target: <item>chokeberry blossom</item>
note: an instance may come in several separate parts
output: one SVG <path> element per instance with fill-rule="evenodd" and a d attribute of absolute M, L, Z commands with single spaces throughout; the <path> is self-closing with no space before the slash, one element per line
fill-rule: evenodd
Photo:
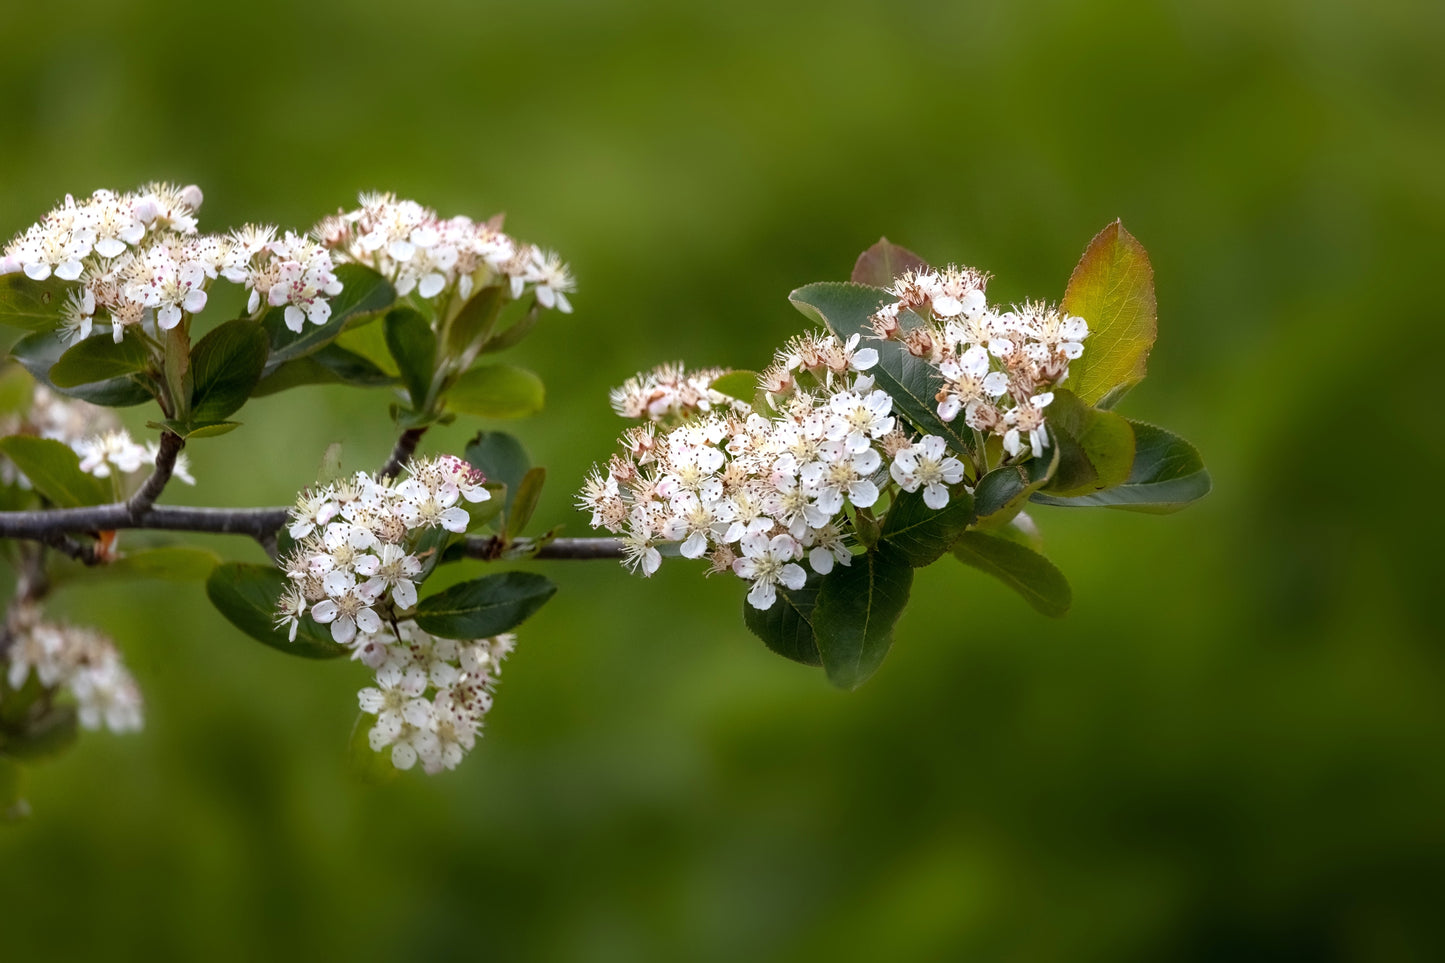
<path fill-rule="evenodd" d="M 488 709 L 501 662 L 514 646 L 514 636 L 461 641 L 432 636 L 416 625 L 417 585 L 436 546 L 423 549 L 420 542 L 433 529 L 464 533 L 470 518 L 462 503 L 482 503 L 492 498 L 483 474 L 458 457 L 444 456 L 409 460 L 402 481 L 359 473 L 301 493 L 290 513 L 288 532 L 298 543 L 280 562 L 289 582 L 278 601 L 276 624 L 293 642 L 306 621 L 326 626 L 332 639 L 375 673 L 375 685 L 361 689 L 357 701 L 369 718 L 368 740 L 373 751 L 385 753 L 397 769 L 410 769 L 419 763 L 428 774 L 455 767 L 474 744 Z"/>
<path fill-rule="evenodd" d="M 615 412 L 648 423 L 623 434 L 618 455 L 590 473 L 577 501 L 594 526 L 621 536 L 625 566 L 648 577 L 660 568 L 664 542 L 680 542 L 676 555 L 711 559 L 710 573 L 729 571 L 752 583 L 747 601 L 761 610 L 773 606 L 778 592 L 800 589 L 808 577 L 804 564 L 821 577 L 862 549 L 858 525 L 865 515 L 870 530 L 877 529 L 900 494 L 922 491 L 924 506 L 935 511 L 947 508 L 956 487 L 969 492 L 990 465 L 986 451 L 951 450 L 944 438 L 918 430 L 870 375 L 881 354 L 856 333 L 844 341 L 824 331 L 789 339 L 757 380 L 766 404 L 760 409 L 712 389 L 723 369 L 689 371 L 674 363 L 638 375 L 610 393 Z M 1051 441 L 1045 418 L 1052 387 L 1066 379 L 1068 362 L 1081 356 L 1088 323 L 1033 302 L 1002 312 L 990 308 L 985 295 L 986 274 L 952 266 L 944 271 L 916 270 L 897 278 L 887 292 L 893 297 L 871 318 L 875 338 L 892 341 L 938 368 L 936 412 L 944 423 L 963 415 L 969 427 L 997 437 L 1006 456 L 1017 461 L 1042 454 Z"/>

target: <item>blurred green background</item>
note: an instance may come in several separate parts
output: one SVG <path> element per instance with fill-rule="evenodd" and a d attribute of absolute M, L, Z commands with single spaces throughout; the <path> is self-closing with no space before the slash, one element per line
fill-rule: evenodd
<path fill-rule="evenodd" d="M 204 186 L 203 228 L 266 220 L 303 227 L 366 189 L 391 189 L 453 214 L 507 211 L 514 234 L 564 251 L 580 280 L 574 316 L 553 316 L 518 355 L 549 382 L 548 411 L 513 427 L 551 474 L 540 517 L 585 533 L 570 492 L 621 427 L 606 408 L 606 387 L 659 360 L 756 367 L 802 322 L 785 297 L 803 282 L 845 277 L 856 254 L 883 233 L 927 256 L 991 269 L 997 297 L 1058 296 L 1087 239 L 1116 216 L 1150 249 L 1157 274 L 1161 334 L 1148 379 L 1121 407 L 1194 440 L 1211 464 L 1216 493 L 1181 516 L 1035 512 L 1077 598 L 1069 618 L 1051 623 L 978 573 L 946 561 L 920 574 L 890 658 L 854 695 L 766 652 L 740 623 L 741 585 L 676 562 L 650 585 L 607 563 L 538 563 L 562 591 L 525 629 L 480 747 L 456 774 L 366 789 L 351 782 L 342 758 L 363 668 L 294 660 L 250 642 L 209 610 L 199 587 L 141 584 L 57 595 L 53 610 L 113 631 L 148 697 L 147 731 L 133 738 L 94 735 L 32 776 L 33 819 L 0 831 L 0 955 L 7 959 L 533 959 L 1424 960 L 1445 958 L 1445 676 L 1437 597 L 1439 524 L 1414 490 L 1439 483 L 1439 281 L 1445 206 L 1445 5 L 1378 2 L 657 3 L 71 3 L 7 5 L 0 76 L 0 236 L 24 228 L 63 194 L 165 178 Z M 382 393 L 311 388 L 251 404 L 240 433 L 190 446 L 198 487 L 166 498 L 213 504 L 279 504 L 312 478 L 327 443 L 343 440 L 349 468 L 380 465 L 392 439 Z M 475 422 L 433 433 L 425 450 L 460 450 Z M 254 545 L 215 539 L 229 558 L 259 559 Z"/>

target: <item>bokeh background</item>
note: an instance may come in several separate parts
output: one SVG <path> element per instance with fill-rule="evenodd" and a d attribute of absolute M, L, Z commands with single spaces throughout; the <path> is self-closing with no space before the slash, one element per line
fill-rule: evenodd
<path fill-rule="evenodd" d="M 262 220 L 301 226 L 377 187 L 480 218 L 504 209 L 515 234 L 563 250 L 580 279 L 574 316 L 555 316 L 517 355 L 549 383 L 547 412 L 512 427 L 551 474 L 540 517 L 584 533 L 569 493 L 617 432 L 605 389 L 658 360 L 755 367 L 801 323 L 785 296 L 804 282 L 845 277 L 856 254 L 883 233 L 925 255 L 991 269 L 999 297 L 1057 296 L 1090 235 L 1116 216 L 1149 247 L 1157 273 L 1161 331 L 1148 379 L 1121 408 L 1193 439 L 1212 466 L 1216 493 L 1172 518 L 1039 509 L 1051 556 L 1073 580 L 1077 604 L 1065 621 L 1047 621 L 979 573 L 945 561 L 921 574 L 889 660 L 860 692 L 832 692 L 819 674 L 774 657 L 741 626 L 741 586 L 674 563 L 649 585 L 608 563 L 539 563 L 562 591 L 525 629 L 480 747 L 457 773 L 365 788 L 349 777 L 342 755 L 364 669 L 294 660 L 250 642 L 209 610 L 196 585 L 135 584 L 56 596 L 54 609 L 112 630 L 146 691 L 149 725 L 140 737 L 92 736 L 32 776 L 32 820 L 0 829 L 0 954 L 6 959 L 453 959 L 1429 960 L 1445 958 L 1445 675 L 1438 607 L 1440 265 L 1445 209 L 1445 6 L 1431 1 L 1116 2 L 607 4 L 586 2 L 109 3 L 8 4 L 0 73 L 0 235 L 23 229 L 63 194 L 165 178 L 204 186 L 203 227 Z M 392 442 L 383 393 L 311 388 L 251 404 L 240 433 L 190 446 L 198 487 L 166 498 L 220 504 L 279 504 L 313 477 L 326 444 L 343 440 L 348 467 L 377 466 Z M 460 450 L 475 421 L 430 435 L 428 450 Z M 259 559 L 254 545 L 215 539 L 227 557 Z"/>

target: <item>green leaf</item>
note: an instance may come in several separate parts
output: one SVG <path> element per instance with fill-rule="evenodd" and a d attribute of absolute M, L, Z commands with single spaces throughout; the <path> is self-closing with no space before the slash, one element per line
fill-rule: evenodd
<path fill-rule="evenodd" d="M 492 333 L 502 308 L 506 302 L 506 289 L 500 285 L 489 285 L 475 292 L 452 320 L 447 335 L 448 353 L 455 357 L 459 356 L 476 340 L 485 341 Z"/>
<path fill-rule="evenodd" d="M 1157 310 L 1152 267 L 1143 246 L 1116 220 L 1092 239 L 1071 276 L 1061 307 L 1065 314 L 1084 318 L 1089 328 L 1084 354 L 1070 365 L 1070 387 L 1087 404 L 1112 403 L 1145 377 L 1148 355 L 1157 337 Z"/>
<path fill-rule="evenodd" d="M 422 411 L 427 403 L 435 370 L 437 346 L 435 334 L 425 317 L 412 308 L 400 307 L 389 312 L 384 319 L 386 341 L 389 349 L 398 366 L 401 378 L 417 411 Z"/>
<path fill-rule="evenodd" d="M 556 586 L 547 578 L 535 573 L 513 571 L 486 576 L 455 585 L 438 594 L 422 599 L 417 607 L 416 622 L 424 631 L 446 638 L 468 640 L 494 636 L 516 627 L 538 610 L 556 592 Z"/>
<path fill-rule="evenodd" d="M 954 546 L 953 553 L 959 560 L 998 579 L 1020 594 L 1034 609 L 1049 617 L 1060 617 L 1066 613 L 1072 601 L 1071 591 L 1065 577 L 1048 559 L 1013 540 L 977 531 L 971 531 L 964 534 Z"/>
<path fill-rule="evenodd" d="M 284 307 L 272 308 L 261 321 L 269 336 L 270 352 L 266 369 L 267 374 L 286 362 L 313 352 L 334 340 L 350 325 L 369 315 L 380 313 L 396 301 L 396 292 L 390 283 L 374 270 L 358 264 L 348 263 L 337 267 L 335 273 L 344 286 L 342 292 L 330 300 L 331 316 L 324 325 L 316 325 L 306 322 L 300 332 L 294 332 L 285 326 Z"/>
<path fill-rule="evenodd" d="M 963 422 L 945 423 L 936 414 L 936 395 L 943 382 L 934 366 L 908 352 L 898 341 L 871 340 L 867 343 L 879 352 L 879 363 L 867 372 L 875 378 L 877 386 L 890 394 L 898 411 L 914 423 L 925 434 L 939 435 L 957 453 L 970 453 L 969 445 L 953 426 Z M 871 334 L 869 319 L 882 304 L 893 299 L 887 293 L 878 289 L 850 283 L 820 282 L 797 289 L 790 294 L 790 300 L 804 315 L 821 322 L 845 343 L 854 333 L 861 333 L 866 340 Z"/>
<path fill-rule="evenodd" d="M 506 538 L 515 538 L 522 533 L 534 513 L 540 498 L 546 475 L 546 469 L 539 466 L 528 470 L 518 485 L 515 497 L 508 499 L 507 516 L 505 523 Z"/>
<path fill-rule="evenodd" d="M 10 458 L 40 494 L 58 507 L 65 508 L 105 504 L 111 501 L 111 489 L 102 480 L 82 471 L 79 466 L 79 457 L 70 447 L 58 441 L 25 435 L 12 435 L 0 439 L 0 451 Z"/>
<path fill-rule="evenodd" d="M 747 370 L 732 370 L 712 380 L 710 384 L 711 389 L 729 397 L 746 403 L 750 405 L 754 403 L 759 391 L 759 375 L 755 372 Z"/>
<path fill-rule="evenodd" d="M 108 334 L 82 340 L 63 352 L 49 371 L 49 381 L 58 388 L 71 388 L 103 382 L 143 372 L 150 366 L 151 360 L 147 347 L 137 338 L 126 338 L 116 344 Z"/>
<path fill-rule="evenodd" d="M 288 639 L 288 631 L 276 628 L 277 602 L 288 581 L 284 573 L 272 566 L 230 562 L 216 566 L 206 581 L 206 593 L 211 602 L 233 625 L 252 638 L 285 653 L 313 659 L 327 659 L 347 654 L 349 649 L 333 640 L 328 627 L 318 625 L 307 616 L 302 619 L 294 643 Z"/>
<path fill-rule="evenodd" d="M 545 389 L 542 380 L 531 371 L 514 365 L 498 364 L 474 368 L 464 373 L 446 393 L 445 404 L 447 408 L 461 413 L 496 419 L 520 418 L 529 416 L 542 410 L 545 399 Z"/>
<path fill-rule="evenodd" d="M 1156 514 L 1172 513 L 1207 495 L 1212 487 L 1212 481 L 1197 450 L 1185 440 L 1162 428 L 1136 421 L 1130 421 L 1136 440 L 1135 454 L 1130 474 L 1123 485 L 1101 492 L 1070 498 L 1036 494 L 1032 499 L 1042 504 L 1069 507 L 1105 507 Z"/>
<path fill-rule="evenodd" d="M 985 474 L 975 489 L 974 500 L 977 528 L 999 528 L 1010 523 L 1033 494 L 1046 484 L 1059 462 L 1059 447 L 1053 444 L 1050 448 L 1050 460 L 1032 458 L 1020 465 L 1000 467 Z"/>
<path fill-rule="evenodd" d="M 42 331 L 24 337 L 11 348 L 11 356 L 28 371 L 33 378 L 62 395 L 109 407 L 127 407 L 151 401 L 155 397 L 154 390 L 148 380 L 138 375 L 125 376 L 69 388 L 59 387 L 50 380 L 49 373 L 65 351 L 65 346 L 53 332 Z"/>
<path fill-rule="evenodd" d="M 347 757 L 348 769 L 365 785 L 381 785 L 395 780 L 401 772 L 391 762 L 391 746 L 378 753 L 370 747 L 369 734 L 376 722 L 376 716 L 361 712 L 354 724 L 348 743 Z"/>
<path fill-rule="evenodd" d="M 900 552 L 914 568 L 923 567 L 942 557 L 973 520 L 974 498 L 959 484 L 951 493 L 948 503 L 940 510 L 931 509 L 924 503 L 924 491 L 922 487 L 913 492 L 902 492 L 889 508 L 882 527 L 882 539 Z"/>
<path fill-rule="evenodd" d="M 807 582 L 797 591 L 778 586 L 776 603 L 767 610 L 759 610 L 744 598 L 743 603 L 744 621 L 749 630 L 762 639 L 770 650 L 791 660 L 810 666 L 819 666 L 823 664 L 812 626 L 811 619 L 823 578 L 809 569 Z"/>
<path fill-rule="evenodd" d="M 223 421 L 243 406 L 260 379 L 267 360 L 268 344 L 266 333 L 257 323 L 242 318 L 223 323 L 204 336 L 191 351 L 191 373 L 194 384 L 191 407 L 192 424 Z"/>
<path fill-rule="evenodd" d="M 59 327 L 62 319 L 62 310 L 69 292 L 80 290 L 79 282 L 67 282 L 53 276 L 43 281 L 34 281 L 22 273 L 0 275 L 0 325 L 31 331 L 47 331 Z"/>
<path fill-rule="evenodd" d="M 147 427 L 171 432 L 184 440 L 212 437 L 226 434 L 241 426 L 241 422 L 231 421 L 183 422 L 177 419 L 168 419 L 161 421 L 148 421 Z"/>
<path fill-rule="evenodd" d="M 1135 442 L 1132 428 L 1127 420 L 1115 413 L 1088 407 L 1070 391 L 1059 389 L 1046 411 L 1052 444 L 1058 448 L 1059 466 L 1041 491 L 1066 497 L 1106 490 L 1123 484 L 1129 477 L 1135 454 Z"/>
<path fill-rule="evenodd" d="M 469 443 L 465 451 L 466 460 L 484 473 L 488 481 L 499 482 L 505 485 L 507 493 L 504 510 L 509 510 L 531 465 L 528 454 L 518 439 L 506 432 L 495 431 L 491 432 L 479 432 Z"/>
<path fill-rule="evenodd" d="M 506 319 L 520 313 L 520 317 L 489 338 L 482 347 L 480 353 L 493 353 L 508 349 L 520 343 L 532 330 L 541 316 L 542 308 L 533 297 L 525 300 L 512 302 L 502 313 L 502 318 Z"/>
<path fill-rule="evenodd" d="M 881 663 L 891 645 L 893 629 L 907 602 L 914 571 L 902 552 L 885 542 L 874 551 L 855 556 L 849 566 L 838 565 L 822 580 L 811 620 L 818 649 L 829 681 L 840 688 L 854 689 L 867 679 Z"/>
<path fill-rule="evenodd" d="M 891 286 L 896 278 L 908 271 L 927 268 L 926 262 L 912 251 L 894 244 L 883 237 L 860 255 L 855 263 L 850 279 L 854 283 L 883 288 Z"/>
<path fill-rule="evenodd" d="M 332 342 L 310 354 L 283 364 L 264 377 L 252 392 L 252 397 L 261 397 L 299 386 L 318 384 L 340 384 L 366 388 L 390 386 L 397 382 L 397 378 L 388 374 L 367 357 Z"/>

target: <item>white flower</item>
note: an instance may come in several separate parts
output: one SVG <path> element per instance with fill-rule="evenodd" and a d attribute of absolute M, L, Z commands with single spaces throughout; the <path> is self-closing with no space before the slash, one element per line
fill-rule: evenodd
<path fill-rule="evenodd" d="M 423 696 L 427 683 L 426 674 L 417 665 L 404 665 L 396 661 L 389 661 L 376 671 L 377 686 L 362 689 L 358 694 L 358 702 L 362 711 L 376 716 L 377 720 L 369 733 L 369 742 L 373 750 L 378 751 L 397 742 L 402 736 L 406 725 L 419 729 L 426 727 L 431 722 L 431 705 Z"/>
<path fill-rule="evenodd" d="M 1021 433 L 1028 433 L 1032 454 L 1036 457 L 1041 457 L 1049 441 L 1043 410 L 1053 399 L 1053 392 L 1048 392 L 1030 397 L 1029 405 L 1020 405 L 1004 413 L 1005 422 L 1009 426 L 1003 437 L 1003 446 L 1010 456 L 1017 456 L 1021 451 Z"/>
<path fill-rule="evenodd" d="M 409 609 L 415 606 L 417 601 L 417 591 L 413 578 L 422 571 L 422 563 L 414 556 L 406 553 L 402 547 L 392 544 L 385 544 L 380 547 L 380 556 L 368 554 L 357 559 L 353 567 L 357 573 L 370 579 L 364 586 L 368 592 L 379 598 L 389 587 L 393 602 L 402 609 Z"/>
<path fill-rule="evenodd" d="M 881 457 L 875 449 L 870 448 L 860 451 L 852 451 L 846 441 L 831 441 L 820 447 L 821 459 L 804 466 L 798 475 L 805 489 L 815 497 L 819 509 L 830 516 L 842 511 L 845 493 L 849 502 L 859 508 L 867 508 L 876 503 L 880 493 L 871 477 L 880 467 Z"/>
<path fill-rule="evenodd" d="M 947 453 L 942 437 L 930 435 L 898 452 L 890 468 L 891 475 L 905 491 L 913 492 L 924 486 L 924 504 L 935 510 L 940 510 L 948 505 L 949 497 L 948 485 L 958 484 L 964 478 L 964 467 L 961 461 Z"/>
<path fill-rule="evenodd" d="M 801 589 L 806 581 L 806 572 L 794 562 L 799 550 L 798 542 L 789 535 L 779 535 L 765 541 L 762 537 L 744 539 L 741 546 L 745 556 L 733 561 L 733 571 L 742 578 L 753 581 L 753 585 L 748 594 L 749 604 L 760 610 L 770 609 L 776 599 L 776 586 L 780 584 L 791 590 Z"/>
<path fill-rule="evenodd" d="M 539 303 L 548 308 L 554 307 L 563 313 L 569 313 L 573 310 L 566 295 L 575 290 L 575 284 L 567 267 L 556 252 L 543 252 L 534 248 L 532 256 L 523 276 L 525 281 L 535 285 L 534 291 Z"/>
<path fill-rule="evenodd" d="M 311 617 L 319 624 L 330 624 L 333 640 L 346 646 L 356 638 L 357 630 L 369 634 L 379 631 L 384 623 L 370 606 L 377 600 L 365 586 L 357 586 L 351 572 L 331 571 L 322 582 L 328 597 L 311 606 Z"/>

